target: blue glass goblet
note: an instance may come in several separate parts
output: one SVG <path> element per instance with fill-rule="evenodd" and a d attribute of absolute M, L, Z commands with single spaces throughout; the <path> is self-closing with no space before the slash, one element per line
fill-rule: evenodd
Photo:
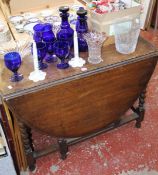
<path fill-rule="evenodd" d="M 44 25 L 40 23 L 38 24 L 36 24 L 33 28 L 34 32 L 33 37 L 36 43 L 37 42 L 41 42 L 42 40 L 42 34 L 44 30 Z"/>
<path fill-rule="evenodd" d="M 52 63 L 57 61 L 57 58 L 55 54 L 54 53 L 53 45 L 55 41 L 54 35 L 53 37 L 50 33 L 49 35 L 45 35 L 45 38 L 44 36 L 43 40 L 46 45 L 48 55 L 47 55 L 45 59 L 47 61 L 45 62 Z"/>
<path fill-rule="evenodd" d="M 41 70 L 46 68 L 49 66 L 45 63 L 43 63 L 43 59 L 45 58 L 47 52 L 46 45 L 46 44 L 42 42 L 38 42 L 37 44 L 36 42 L 37 48 L 38 57 L 39 65 L 39 69 Z"/>
<path fill-rule="evenodd" d="M 54 42 L 50 41 L 51 42 L 45 42 L 46 44 L 47 52 L 48 54 L 45 60 L 47 61 L 45 62 L 52 63 L 57 61 L 57 58 L 55 54 L 54 53 L 54 47 L 53 46 Z"/>
<path fill-rule="evenodd" d="M 52 25 L 49 23 L 45 23 L 44 25 L 44 29 L 42 33 L 42 37 L 44 40 L 45 36 L 46 38 L 48 34 L 49 35 L 53 38 L 54 38 L 55 41 L 55 36 L 52 30 Z"/>
<path fill-rule="evenodd" d="M 14 73 L 11 77 L 10 79 L 12 82 L 16 82 L 21 80 L 23 79 L 23 75 L 18 73 L 19 72 L 17 72 L 21 64 L 21 57 L 19 53 L 17 52 L 9 52 L 4 55 L 4 60 L 6 67 Z"/>
<path fill-rule="evenodd" d="M 70 52 L 70 46 L 68 42 L 64 41 L 56 41 L 53 46 L 54 48 L 54 52 L 56 55 L 61 61 L 61 63 L 57 64 L 57 68 L 61 69 L 65 69 L 69 67 L 69 64 L 65 62 L 65 58 L 67 58 Z"/>
<path fill-rule="evenodd" d="M 52 31 L 52 24 L 48 23 L 44 23 L 44 31 Z"/>

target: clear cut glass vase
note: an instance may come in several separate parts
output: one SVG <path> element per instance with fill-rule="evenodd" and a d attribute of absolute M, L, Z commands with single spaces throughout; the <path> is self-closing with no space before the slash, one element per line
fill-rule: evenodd
<path fill-rule="evenodd" d="M 93 64 L 97 64 L 101 62 L 102 60 L 101 54 L 101 50 L 103 43 L 107 38 L 106 34 L 104 33 L 100 33 L 92 31 L 91 31 L 87 33 L 86 33 L 83 35 L 87 42 L 88 46 L 88 54 L 89 54 L 88 58 L 88 62 Z"/>

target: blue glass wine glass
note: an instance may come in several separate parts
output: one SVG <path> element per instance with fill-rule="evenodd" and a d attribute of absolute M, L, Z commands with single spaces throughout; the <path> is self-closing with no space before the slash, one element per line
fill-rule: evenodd
<path fill-rule="evenodd" d="M 61 61 L 61 63 L 57 64 L 57 68 L 61 69 L 65 69 L 69 67 L 69 64 L 65 62 L 65 58 L 67 58 L 69 54 L 70 50 L 70 46 L 68 42 L 64 41 L 56 41 L 53 46 L 54 48 L 54 52 L 56 55 Z"/>
<path fill-rule="evenodd" d="M 57 61 L 56 55 L 54 53 L 53 45 L 55 41 L 55 37 L 50 34 L 46 35 L 45 36 L 43 39 L 43 42 L 46 44 L 47 52 L 48 53 L 45 59 L 47 61 L 45 62 L 51 63 Z"/>
<path fill-rule="evenodd" d="M 52 24 L 48 23 L 44 23 L 44 31 L 52 31 Z"/>
<path fill-rule="evenodd" d="M 39 65 L 39 69 L 41 70 L 46 68 L 49 66 L 45 63 L 43 63 L 43 59 L 45 58 L 47 52 L 46 45 L 46 44 L 42 42 L 38 42 L 37 44 L 36 42 L 37 48 L 38 57 Z"/>
<path fill-rule="evenodd" d="M 36 43 L 37 42 L 41 42 L 42 40 L 42 34 L 44 30 L 44 25 L 40 23 L 38 24 L 36 24 L 33 28 L 34 32 L 33 37 Z"/>
<path fill-rule="evenodd" d="M 43 23 L 44 29 L 42 33 L 42 37 L 44 40 L 44 38 L 48 36 L 46 35 L 50 35 L 53 39 L 54 38 L 55 41 L 55 36 L 52 29 L 52 24 L 48 23 L 45 23 L 44 25 Z"/>
<path fill-rule="evenodd" d="M 17 72 L 21 64 L 21 57 L 19 53 L 17 52 L 9 52 L 4 55 L 4 60 L 6 67 L 14 73 L 11 77 L 10 79 L 12 82 L 16 82 L 21 80 L 23 79 L 23 75 L 18 73 L 19 72 Z"/>
<path fill-rule="evenodd" d="M 52 63 L 57 61 L 57 58 L 55 54 L 54 53 L 54 49 L 53 45 L 55 41 L 48 41 L 46 42 L 45 42 L 47 50 L 48 55 L 47 56 L 45 59 L 47 61 L 45 62 Z"/>

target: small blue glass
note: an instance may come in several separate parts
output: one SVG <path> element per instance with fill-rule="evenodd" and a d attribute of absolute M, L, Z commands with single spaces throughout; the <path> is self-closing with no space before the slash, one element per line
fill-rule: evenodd
<path fill-rule="evenodd" d="M 47 52 L 46 45 L 46 44 L 42 42 L 38 42 L 37 44 L 36 42 L 37 48 L 38 57 L 39 65 L 39 69 L 41 70 L 46 68 L 49 66 L 45 63 L 43 63 L 43 61 L 45 57 Z"/>
<path fill-rule="evenodd" d="M 51 31 L 52 29 L 52 24 L 48 23 L 44 23 L 44 31 Z"/>
<path fill-rule="evenodd" d="M 17 52 L 9 52 L 4 55 L 4 60 L 6 67 L 14 73 L 11 77 L 10 80 L 13 82 L 17 82 L 23 79 L 23 75 L 18 73 L 19 72 L 17 72 L 21 65 L 21 57 L 19 53 Z"/>
<path fill-rule="evenodd" d="M 55 40 L 55 36 L 52 30 L 52 25 L 50 23 L 46 23 L 42 25 L 44 25 L 44 26 L 42 34 L 42 38 L 44 41 L 44 38 L 48 36 L 48 35 L 52 37 L 53 39 L 54 40 Z"/>
<path fill-rule="evenodd" d="M 40 23 L 38 24 L 36 24 L 33 28 L 34 31 L 33 38 L 34 39 L 36 43 L 41 42 L 42 42 L 42 34 L 44 30 L 44 25 Z"/>
<path fill-rule="evenodd" d="M 57 68 L 61 69 L 65 69 L 69 67 L 69 65 L 66 61 L 65 63 L 65 60 L 68 56 L 70 52 L 70 47 L 68 42 L 60 41 L 56 41 L 53 46 L 54 50 L 54 52 L 56 55 L 61 61 L 61 63 L 57 64 Z"/>
<path fill-rule="evenodd" d="M 53 63 L 57 61 L 57 58 L 55 54 L 54 55 L 54 50 L 53 45 L 55 41 L 45 41 L 46 46 L 47 50 L 47 55 L 45 59 L 45 61 L 49 63 Z"/>
<path fill-rule="evenodd" d="M 43 42 L 48 42 L 52 41 L 52 42 L 56 40 L 52 34 L 48 34 L 44 36 L 46 37 L 43 38 Z"/>
<path fill-rule="evenodd" d="M 52 63 L 57 61 L 57 58 L 55 54 L 54 55 L 53 45 L 55 41 L 55 40 L 54 36 L 47 34 L 49 35 L 47 35 L 43 38 L 43 42 L 46 44 L 47 52 L 47 56 L 45 57 L 45 61 L 48 63 Z"/>

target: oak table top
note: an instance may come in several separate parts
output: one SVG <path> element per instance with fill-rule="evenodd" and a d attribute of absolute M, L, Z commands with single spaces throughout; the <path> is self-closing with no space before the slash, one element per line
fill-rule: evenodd
<path fill-rule="evenodd" d="M 131 62 L 140 60 L 145 58 L 146 56 L 151 55 L 151 56 L 157 54 L 157 50 L 149 43 L 140 37 L 139 40 L 136 50 L 133 54 L 125 55 L 121 54 L 116 51 L 114 43 L 109 45 L 104 44 L 102 48 L 102 57 L 103 61 L 99 64 L 94 65 L 87 62 L 83 68 L 87 68 L 87 70 L 82 72 L 81 68 L 70 68 L 63 70 L 57 69 L 56 66 L 57 63 L 51 64 L 49 64 L 48 68 L 44 70 L 47 74 L 45 80 L 37 82 L 36 83 L 28 79 L 29 75 L 33 70 L 33 59 L 31 55 L 27 57 L 23 58 L 22 64 L 19 70 L 19 72 L 23 74 L 25 78 L 21 81 L 16 83 L 10 82 L 9 77 L 11 76 L 12 72 L 7 69 L 4 65 L 3 59 L 4 58 L 0 59 L 0 94 L 2 98 L 6 99 L 10 99 L 29 93 L 33 92 L 63 83 L 69 81 L 82 78 L 88 76 L 92 74 L 96 74 L 97 72 L 101 72 L 106 69 L 110 69 L 115 68 L 122 65 L 128 64 Z M 87 60 L 88 54 L 86 53 L 81 53 L 81 56 Z"/>

